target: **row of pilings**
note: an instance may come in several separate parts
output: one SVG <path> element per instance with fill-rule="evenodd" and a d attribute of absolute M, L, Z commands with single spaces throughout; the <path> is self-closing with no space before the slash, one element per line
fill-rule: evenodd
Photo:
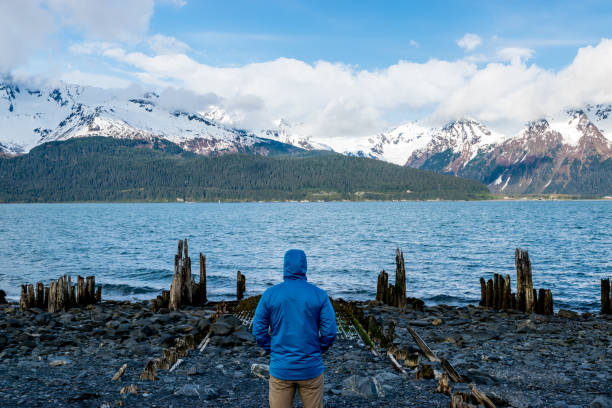
<path fill-rule="evenodd" d="M 553 298 L 551 290 L 542 288 L 538 290 L 533 288 L 532 277 L 532 268 L 529 256 L 528 251 L 517 248 L 515 252 L 516 282 L 516 293 L 511 293 L 511 280 L 508 274 L 504 276 L 496 273 L 486 283 L 484 278 L 480 277 L 481 295 L 480 306 L 486 307 L 498 310 L 518 310 L 527 313 L 534 313 L 546 315 L 553 315 Z"/>
<path fill-rule="evenodd" d="M 33 308 L 37 308 L 53 312 L 66 311 L 74 307 L 78 307 L 96 303 L 101 301 L 102 293 L 101 286 L 95 287 L 95 276 L 90 276 L 85 278 L 77 276 L 76 286 L 72 284 L 70 276 L 64 275 L 53 281 L 46 287 L 39 281 L 35 286 L 32 284 L 25 284 L 21 286 L 20 306 L 21 310 L 28 310 Z"/>
<path fill-rule="evenodd" d="M 528 251 L 517 248 L 515 252 L 516 282 L 516 292 L 512 292 L 510 276 L 495 273 L 491 279 L 480 278 L 481 297 L 479 305 L 497 310 L 517 310 L 522 312 L 549 315 L 553 315 L 553 297 L 550 289 L 533 288 L 531 263 Z M 72 285 L 70 276 L 64 276 L 52 281 L 46 288 L 42 283 L 21 285 L 20 309 L 27 310 L 36 307 L 50 312 L 64 311 L 76 306 L 83 306 L 101 301 L 101 287 L 95 288 L 95 276 L 84 278 L 78 275 L 76 286 Z M 177 310 L 184 306 L 204 306 L 207 302 L 206 277 L 206 257 L 200 252 L 199 282 L 195 282 L 192 275 L 187 239 L 178 241 L 178 247 L 174 259 L 174 272 L 170 290 L 165 290 L 151 302 L 154 312 L 160 309 Z M 389 275 L 384 269 L 379 273 L 377 285 L 376 300 L 388 305 L 402 308 L 411 305 L 418 310 L 422 310 L 424 305 L 422 300 L 406 296 L 406 274 L 403 251 L 396 247 L 395 258 L 396 264 L 395 283 L 389 283 Z M 612 314 L 612 304 L 610 278 L 601 279 L 601 314 Z M 237 270 L 236 289 L 237 300 L 243 299 L 246 289 L 246 276 Z M 6 303 L 5 293 L 0 290 L 0 303 Z"/>

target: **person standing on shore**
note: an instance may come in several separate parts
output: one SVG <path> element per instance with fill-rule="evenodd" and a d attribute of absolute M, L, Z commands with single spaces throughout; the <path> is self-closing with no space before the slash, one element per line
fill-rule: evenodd
<path fill-rule="evenodd" d="M 253 321 L 253 334 L 259 346 L 270 353 L 269 403 L 271 408 L 292 408 L 296 389 L 305 408 L 321 408 L 323 404 L 324 367 L 322 355 L 332 344 L 337 334 L 335 314 L 328 296 L 324 291 L 306 280 L 307 262 L 305 253 L 301 250 L 292 249 L 286 252 L 284 258 L 284 281 L 266 290 L 263 295 L 256 309 Z"/>

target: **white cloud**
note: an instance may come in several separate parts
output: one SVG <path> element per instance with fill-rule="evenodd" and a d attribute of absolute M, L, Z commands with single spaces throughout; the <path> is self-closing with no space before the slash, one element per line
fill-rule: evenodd
<path fill-rule="evenodd" d="M 478 35 L 470 33 L 466 33 L 462 38 L 457 41 L 458 46 L 462 48 L 463 48 L 467 51 L 472 51 L 482 43 L 482 39 Z"/>
<path fill-rule="evenodd" d="M 165 4 L 169 4 L 174 6 L 180 8 L 184 7 L 187 3 L 187 1 L 183 0 L 158 0 L 159 3 Z"/>
<path fill-rule="evenodd" d="M 23 0 L 19 1 L 0 1 L 0 27 L 2 27 L 2 35 L 0 35 L 0 74 L 7 72 L 17 65 L 22 63 L 35 51 L 48 45 L 48 36 L 56 30 L 52 14 L 40 7 L 40 1 L 34 0 Z"/>
<path fill-rule="evenodd" d="M 191 49 L 186 43 L 185 43 L 176 39 L 177 38 L 162 35 L 160 34 L 156 34 L 148 39 L 147 41 L 151 50 L 157 54 L 178 54 L 183 53 Z"/>
<path fill-rule="evenodd" d="M 524 63 L 534 55 L 535 51 L 529 48 L 513 47 L 507 47 L 497 51 L 497 56 L 500 60 L 509 62 L 512 64 L 519 64 Z"/>
<path fill-rule="evenodd" d="M 119 45 L 115 43 L 106 42 L 102 41 L 86 41 L 84 42 L 76 43 L 69 46 L 69 51 L 75 54 L 88 55 L 100 54 L 109 49 L 118 47 Z"/>
<path fill-rule="evenodd" d="M 153 55 L 113 48 L 104 51 L 105 56 L 132 67 L 141 81 L 160 86 L 171 84 L 175 87 L 189 89 L 196 93 L 218 95 L 219 100 L 214 104 L 245 119 L 238 125 L 254 129 L 269 127 L 279 117 L 294 123 L 302 123 L 297 127 L 302 134 L 321 138 L 362 136 L 381 131 L 387 124 L 384 119 L 389 112 L 405 111 L 408 118 L 414 110 L 432 112 L 425 122 L 438 125 L 448 120 L 466 116 L 481 120 L 500 130 L 517 129 L 527 121 L 573 106 L 612 101 L 612 40 L 604 39 L 597 46 L 580 49 L 572 64 L 558 73 L 525 63 L 534 51 L 522 48 L 507 48 L 499 51 L 495 60 L 483 66 L 467 60 L 449 61 L 431 60 L 424 63 L 401 61 L 384 69 L 370 71 L 343 64 L 321 61 L 311 64 L 294 59 L 281 58 L 271 61 L 228 68 L 215 67 L 199 63 L 185 54 Z"/>
<path fill-rule="evenodd" d="M 74 26 L 90 38 L 99 39 L 107 41 L 138 41 L 148 32 L 149 22 L 154 10 L 154 0 L 46 0 L 47 6 L 63 26 Z"/>
<path fill-rule="evenodd" d="M 410 45 L 414 47 L 419 47 L 419 43 L 413 39 L 412 38 L 409 42 L 409 46 Z"/>
<path fill-rule="evenodd" d="M 102 88 L 128 88 L 132 83 L 131 81 L 109 75 L 88 73 L 82 72 L 78 70 L 72 70 L 61 75 L 59 79 L 67 83 L 73 83 L 85 86 L 92 86 Z"/>

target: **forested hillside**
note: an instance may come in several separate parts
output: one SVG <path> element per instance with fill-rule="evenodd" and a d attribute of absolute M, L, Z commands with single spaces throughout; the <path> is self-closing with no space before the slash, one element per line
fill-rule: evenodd
<path fill-rule="evenodd" d="M 179 199 L 192 201 L 309 200 L 380 200 L 403 199 L 415 200 L 432 199 L 479 199 L 489 197 L 488 188 L 479 182 L 395 165 L 376 160 L 342 156 L 334 153 L 315 152 L 269 157 L 239 154 L 230 154 L 217 157 L 204 157 L 193 154 L 166 140 L 148 141 L 92 137 L 43 144 L 33 149 L 27 155 L 0 159 L 0 202 L 137 201 L 175 201 Z"/>

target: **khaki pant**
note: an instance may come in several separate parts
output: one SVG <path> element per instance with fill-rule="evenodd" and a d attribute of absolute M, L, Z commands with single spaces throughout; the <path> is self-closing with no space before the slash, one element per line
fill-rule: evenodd
<path fill-rule="evenodd" d="M 289 408 L 293 407 L 294 396 L 297 389 L 304 408 L 323 408 L 324 373 L 315 378 L 307 380 L 281 380 L 270 375 L 269 384 L 269 402 L 271 408 Z"/>

